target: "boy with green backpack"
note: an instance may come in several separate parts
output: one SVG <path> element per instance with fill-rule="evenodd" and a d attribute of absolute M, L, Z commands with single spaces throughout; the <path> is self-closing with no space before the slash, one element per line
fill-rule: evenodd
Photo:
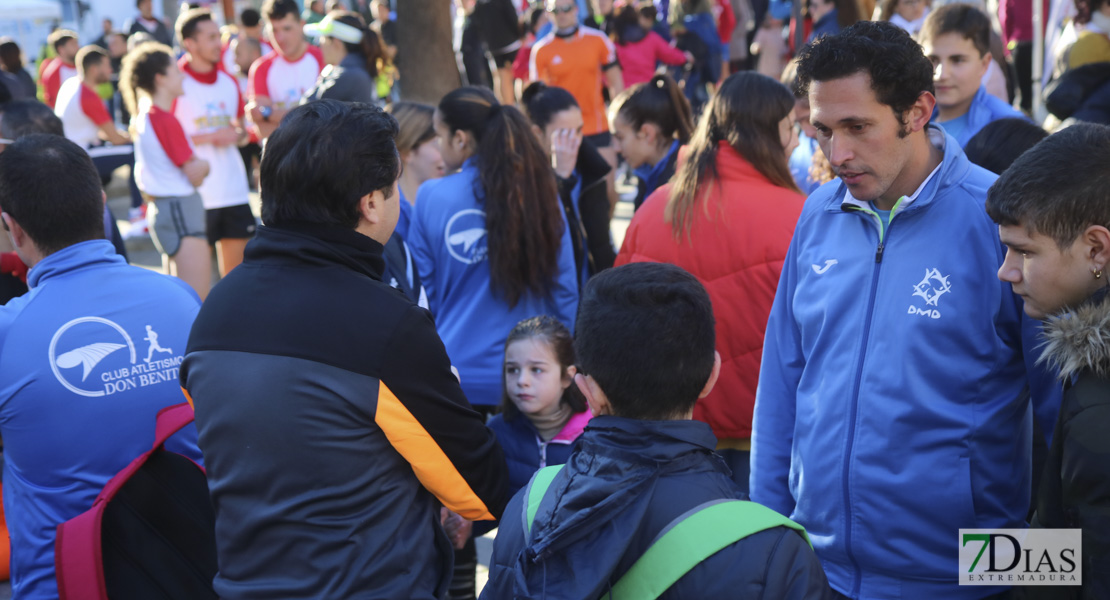
<path fill-rule="evenodd" d="M 826 578 L 802 528 L 774 511 L 742 500 L 744 493 L 733 483 L 727 466 L 713 451 L 717 442 L 707 424 L 691 420 L 694 404 L 714 387 L 721 361 L 714 349 L 714 321 L 709 297 L 701 284 L 685 270 L 667 264 L 635 263 L 602 272 L 590 281 L 581 300 L 576 324 L 579 371 L 575 381 L 596 416 L 579 439 L 566 465 L 541 469 L 507 506 L 495 542 L 488 583 L 481 598 L 552 598 L 642 600 L 657 598 L 772 598 L 778 600 L 831 597 Z"/>

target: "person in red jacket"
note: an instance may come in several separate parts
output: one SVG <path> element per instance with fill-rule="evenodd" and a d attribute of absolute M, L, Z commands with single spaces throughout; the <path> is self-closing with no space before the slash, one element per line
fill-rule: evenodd
<path fill-rule="evenodd" d="M 716 321 L 716 348 L 723 362 L 717 387 L 695 405 L 694 418 L 709 423 L 719 441 L 717 448 L 733 471 L 733 478 L 745 491 L 748 487 L 750 439 L 755 396 L 765 330 L 782 267 L 804 200 L 790 174 L 787 158 L 798 143 L 793 126 L 794 97 L 786 87 L 771 78 L 751 72 L 741 72 L 728 77 L 708 105 L 672 183 L 657 189 L 634 215 L 615 266 L 636 262 L 667 262 L 682 267 L 699 279 L 709 291 Z"/>
<path fill-rule="evenodd" d="M 693 62 L 693 57 L 690 53 L 682 51 L 666 41 L 657 33 L 641 26 L 638 8 L 627 4 L 619 12 L 615 20 L 616 38 L 616 52 L 623 73 L 625 86 L 629 86 L 649 81 L 655 73 L 659 62 L 672 66 L 680 66 Z"/>

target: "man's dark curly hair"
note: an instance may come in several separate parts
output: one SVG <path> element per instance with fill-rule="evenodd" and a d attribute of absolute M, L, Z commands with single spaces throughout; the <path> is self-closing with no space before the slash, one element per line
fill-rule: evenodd
<path fill-rule="evenodd" d="M 860 72 L 868 73 L 878 101 L 891 107 L 901 123 L 906 125 L 903 115 L 915 103 L 922 92 L 934 93 L 933 65 L 923 52 L 920 45 L 903 29 L 888 22 L 862 21 L 847 28 L 835 35 L 822 37 L 806 47 L 799 53 L 794 91 L 798 97 L 806 97 L 812 81 L 828 81 L 848 77 Z"/>

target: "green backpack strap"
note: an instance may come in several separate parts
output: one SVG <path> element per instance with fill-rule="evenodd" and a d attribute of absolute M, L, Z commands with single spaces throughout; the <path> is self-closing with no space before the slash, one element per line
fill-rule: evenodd
<path fill-rule="evenodd" d="M 654 600 L 700 563 L 724 548 L 753 534 L 779 526 L 784 526 L 799 532 L 812 548 L 811 543 L 803 527 L 769 508 L 752 502 L 733 500 L 718 500 L 700 506 L 675 519 L 656 539 L 648 549 L 616 583 L 612 588 L 610 597 L 614 600 Z"/>
<path fill-rule="evenodd" d="M 526 537 L 530 534 L 530 530 L 540 504 L 555 477 L 564 465 L 554 465 L 542 468 L 535 473 L 528 487 L 528 491 L 525 497 L 526 499 L 524 519 L 524 532 Z"/>

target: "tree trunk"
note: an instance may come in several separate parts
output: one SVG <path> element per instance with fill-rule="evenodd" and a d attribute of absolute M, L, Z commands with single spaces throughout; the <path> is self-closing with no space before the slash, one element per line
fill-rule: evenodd
<path fill-rule="evenodd" d="M 397 16 L 397 37 L 401 96 L 403 100 L 437 104 L 444 95 L 460 85 L 460 77 L 452 43 L 453 35 L 451 5 L 449 0 L 403 0 L 395 3 Z"/>

